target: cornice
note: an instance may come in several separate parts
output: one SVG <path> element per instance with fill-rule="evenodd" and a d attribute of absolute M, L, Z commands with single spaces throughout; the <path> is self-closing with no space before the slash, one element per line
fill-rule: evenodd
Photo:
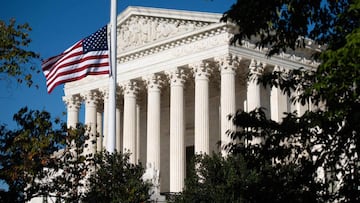
<path fill-rule="evenodd" d="M 171 9 L 157 8 L 144 7 L 134 6 L 129 6 L 122 12 L 117 16 L 117 19 L 118 25 L 121 24 L 129 18 L 134 15 L 137 15 L 153 17 L 166 18 L 170 18 L 178 20 L 187 20 L 198 21 L 209 22 L 218 23 L 220 19 L 223 15 L 218 13 L 200 12 L 196 11 L 180 10 Z"/>
<path fill-rule="evenodd" d="M 317 68 L 320 63 L 310 59 L 308 59 L 304 57 L 297 56 L 293 54 L 283 53 L 270 57 L 266 57 L 267 50 L 258 48 L 253 44 L 249 45 L 251 46 L 230 46 L 229 49 L 230 53 L 240 56 L 243 58 L 253 59 L 264 62 L 265 63 L 271 65 L 277 65 L 285 67 L 292 69 L 295 69 L 301 67 L 313 69 L 311 68 Z"/>
<path fill-rule="evenodd" d="M 157 53 L 173 48 L 181 46 L 187 44 L 216 35 L 227 32 L 228 26 L 223 23 L 217 23 L 203 28 L 190 33 L 186 33 L 175 37 L 163 40 L 164 41 L 150 43 L 135 49 L 129 51 L 124 53 L 118 53 L 117 58 L 118 63 L 121 63 L 140 58 L 149 55 Z"/>

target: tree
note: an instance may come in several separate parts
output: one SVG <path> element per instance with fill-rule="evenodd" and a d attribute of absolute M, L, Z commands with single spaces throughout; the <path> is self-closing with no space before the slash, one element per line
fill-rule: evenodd
<path fill-rule="evenodd" d="M 84 196 L 84 188 L 87 187 L 87 178 L 91 175 L 93 164 L 93 157 L 84 155 L 84 149 L 86 145 L 85 143 L 89 138 L 90 129 L 79 123 L 76 127 L 66 128 L 62 128 L 66 134 L 65 143 L 61 149 L 52 155 L 55 160 L 55 164 L 50 167 L 46 168 L 47 175 L 39 181 L 40 185 L 45 188 L 43 193 L 40 195 L 67 202 L 80 202 Z"/>
<path fill-rule="evenodd" d="M 150 197 L 149 191 L 151 184 L 142 180 L 142 177 L 144 173 L 144 168 L 139 164 L 137 165 L 129 163 L 129 154 L 123 154 L 119 152 L 115 152 L 111 154 L 105 151 L 98 154 L 94 157 L 95 171 L 90 177 L 89 180 L 90 189 L 85 193 L 85 197 L 83 200 L 86 202 L 112 202 L 135 203 L 147 201 Z"/>
<path fill-rule="evenodd" d="M 26 23 L 17 25 L 14 19 L 11 19 L 8 25 L 5 21 L 0 20 L 0 73 L 6 75 L 0 79 L 3 80 L 7 78 L 6 76 L 10 76 L 12 78 L 16 78 L 17 82 L 21 83 L 25 82 L 28 87 L 33 86 L 33 78 L 32 80 L 33 73 L 39 73 L 40 71 L 32 64 L 34 59 L 38 59 L 39 55 L 32 51 L 27 50 L 26 47 L 28 47 L 31 41 L 29 34 L 27 33 L 31 31 L 31 27 Z M 27 65 L 28 69 L 26 67 Z"/>
<path fill-rule="evenodd" d="M 308 70 L 301 67 L 295 70 L 277 71 L 262 75 L 258 82 L 268 87 L 278 87 L 289 96 L 295 91 L 300 92 L 299 97 L 292 97 L 292 101 L 304 103 L 309 102 L 323 107 L 299 116 L 295 112 L 285 115 L 282 122 L 276 123 L 266 118 L 262 109 L 257 109 L 251 112 L 238 111 L 232 118 L 239 131 L 228 133 L 232 138 L 240 141 L 226 147 L 230 153 L 228 159 L 220 159 L 216 157 L 206 157 L 198 162 L 201 167 L 194 167 L 196 177 L 206 178 L 199 181 L 187 181 L 186 188 L 183 195 L 188 198 L 192 191 L 199 191 L 197 197 L 212 197 L 217 194 L 223 195 L 222 190 L 212 190 L 204 184 L 227 186 L 238 183 L 242 180 L 245 187 L 240 184 L 234 190 L 228 189 L 232 195 L 238 190 L 236 202 L 264 202 L 261 198 L 265 196 L 276 202 L 322 202 L 326 201 L 353 202 L 360 202 L 360 177 L 359 170 L 360 140 L 359 136 L 360 130 L 360 102 L 359 98 L 360 72 L 359 50 L 360 40 L 360 0 L 342 0 L 334 1 L 312 0 L 299 1 L 291 0 L 262 0 L 252 1 L 238 0 L 223 16 L 222 20 L 236 24 L 239 29 L 231 41 L 235 46 L 245 40 L 254 40 L 257 46 L 269 48 L 268 56 L 270 57 L 278 53 L 305 47 L 307 40 L 322 46 L 322 50 L 312 57 L 321 63 L 316 70 Z M 237 174 L 242 174 L 247 171 L 251 171 L 254 176 L 243 179 L 241 175 L 234 176 L 222 175 L 225 167 L 231 170 L 236 169 Z M 243 164 L 244 168 L 238 168 L 224 164 L 239 156 L 243 157 L 234 164 Z M 218 179 L 214 181 L 208 174 L 207 170 L 221 173 L 212 173 Z M 319 179 L 319 170 L 323 170 L 325 176 Z M 255 138 L 260 138 L 261 142 L 251 142 Z M 258 189 L 254 192 L 249 190 L 253 186 Z M 254 196 L 248 195 L 251 191 L 258 195 Z M 220 167 L 213 167 L 216 163 Z M 204 191 L 200 188 L 210 189 Z M 255 193 L 262 190 L 261 194 Z M 196 202 L 205 201 L 201 199 Z"/>
<path fill-rule="evenodd" d="M 19 129 L 15 130 L 7 130 L 3 124 L 0 129 L 0 178 L 9 186 L 9 190 L 1 193 L 1 199 L 7 202 L 22 202 L 27 201 L 35 197 L 54 197 L 70 202 L 76 202 L 83 197 L 81 191 L 85 185 L 86 180 L 85 178 L 90 172 L 91 158 L 86 159 L 82 154 L 86 140 L 89 138 L 86 126 L 79 124 L 74 128 L 67 128 L 66 124 L 56 119 L 53 120 L 48 112 L 22 108 L 14 115 L 14 119 L 18 125 Z"/>
<path fill-rule="evenodd" d="M 314 112 L 309 112 L 300 117 L 292 117 L 294 123 L 300 124 L 296 132 L 292 132 L 289 136 L 300 134 L 310 145 L 309 157 L 316 157 L 315 164 L 324 168 L 334 175 L 329 181 L 333 184 L 339 184 L 337 189 L 332 194 L 333 198 L 347 202 L 355 202 L 360 200 L 359 182 L 360 152 L 360 144 L 359 140 L 360 126 L 359 122 L 360 114 L 359 108 L 360 104 L 359 96 L 360 74 L 360 0 L 319 1 L 277 1 L 279 0 L 249 2 L 238 0 L 229 11 L 225 13 L 223 19 L 235 22 L 240 28 L 239 33 L 234 38 L 234 42 L 247 38 L 258 36 L 257 46 L 270 46 L 269 56 L 291 48 L 304 47 L 306 38 L 310 38 L 316 43 L 324 46 L 324 50 L 314 57 L 320 61 L 319 67 L 314 71 L 302 69 L 284 72 L 275 72 L 264 76 L 258 81 L 265 85 L 280 87 L 284 92 L 288 93 L 295 90 L 301 93 L 299 97 L 293 99 L 303 103 L 310 101 L 316 105 L 320 104 L 324 107 Z M 264 9 L 261 15 L 251 15 L 255 10 L 251 8 Z M 307 173 L 316 173 L 313 169 Z"/>
<path fill-rule="evenodd" d="M 301 17 L 315 23 L 313 31 L 306 30 L 309 34 L 305 36 L 313 38 L 318 44 L 326 43 L 326 49 L 318 55 L 321 63 L 316 71 L 302 70 L 297 70 L 286 72 L 275 72 L 265 76 L 259 80 L 265 85 L 278 86 L 284 91 L 288 92 L 296 90 L 302 93 L 299 97 L 294 99 L 304 103 L 309 100 L 315 104 L 321 104 L 325 107 L 314 112 L 306 114 L 298 119 L 298 123 L 302 124 L 297 133 L 304 131 L 306 127 L 314 130 L 302 135 L 302 136 L 310 140 L 313 147 L 318 146 L 322 147 L 311 155 L 317 157 L 318 165 L 322 164 L 324 168 L 334 174 L 330 181 L 333 185 L 340 184 L 338 189 L 333 193 L 333 197 L 344 201 L 355 202 L 360 200 L 360 193 L 358 189 L 359 183 L 359 171 L 360 163 L 359 159 L 360 149 L 359 135 L 360 131 L 359 118 L 360 113 L 359 108 L 360 103 L 359 97 L 360 53 L 359 55 L 360 35 L 359 21 L 360 0 L 353 1 L 330 1 L 325 4 L 318 3 L 309 10 L 316 11 L 312 15 Z M 306 7 L 299 2 L 286 7 L 293 9 Z M 297 24 L 288 24 L 291 29 L 300 29 Z M 302 24 L 302 29 L 306 29 L 306 24 Z M 312 124 L 310 127 L 305 121 Z"/>
<path fill-rule="evenodd" d="M 254 39 L 259 47 L 270 47 L 269 56 L 290 49 L 305 47 L 305 39 L 311 39 L 321 45 L 327 44 L 327 49 L 337 49 L 344 46 L 346 42 L 346 36 L 350 34 L 359 27 L 358 12 L 359 0 L 340 0 L 336 1 L 312 0 L 299 1 L 293 0 L 262 0 L 252 1 L 238 0 L 228 11 L 224 13 L 222 20 L 226 22 L 229 21 L 238 25 L 239 29 L 232 40 L 233 43 L 240 42 L 244 39 Z"/>
<path fill-rule="evenodd" d="M 37 183 L 37 180 L 44 178 L 46 174 L 45 168 L 52 167 L 55 163 L 55 159 L 51 156 L 62 147 L 63 141 L 67 133 L 62 129 L 54 130 L 54 125 L 59 124 L 59 120 L 52 121 L 49 113 L 44 111 L 33 111 L 26 108 L 22 108 L 14 115 L 14 119 L 19 126 L 19 130 L 7 130 L 4 125 L 0 127 L 0 179 L 4 181 L 9 187 L 9 191 L 4 194 L 11 195 L 12 199 L 11 202 L 22 202 L 30 199 L 35 195 L 40 193 L 41 194 L 43 190 L 42 186 Z"/>
<path fill-rule="evenodd" d="M 90 129 L 80 124 L 73 128 L 67 128 L 66 124 L 61 122 L 57 119 L 53 120 L 48 112 L 44 111 L 35 111 L 22 108 L 19 112 L 14 115 L 14 120 L 17 122 L 19 129 L 15 130 L 8 130 L 4 125 L 0 127 L 0 180 L 3 180 L 9 187 L 9 191 L 0 191 L 0 200 L 3 202 L 24 202 L 36 197 L 47 197 L 60 200 L 66 202 L 92 202 L 95 200 L 102 200 L 105 202 L 137 202 L 146 201 L 149 197 L 149 190 L 150 184 L 141 180 L 144 170 L 142 166 L 129 163 L 129 155 L 120 153 L 109 154 L 108 152 L 104 152 L 90 156 L 84 156 L 84 151 L 85 143 L 89 138 Z M 88 192 L 85 188 L 89 188 Z"/>
<path fill-rule="evenodd" d="M 221 154 L 205 155 L 196 157 L 194 166 L 186 182 L 185 190 L 176 202 L 285 202 L 325 202 L 330 199 L 327 192 L 328 184 L 316 179 L 316 174 L 307 172 L 312 171 L 317 167 L 313 163 L 311 157 L 307 156 L 303 152 L 309 152 L 308 147 L 307 140 L 301 138 L 301 134 L 294 133 L 300 126 L 292 120 L 294 114 L 289 114 L 283 123 L 279 124 L 273 121 L 267 119 L 265 113 L 261 109 L 248 113 L 240 111 L 234 117 L 234 121 L 236 125 L 244 127 L 244 130 L 232 134 L 233 139 L 241 139 L 242 142 L 226 146 L 230 153 L 227 157 L 222 157 Z M 263 139 L 261 143 L 251 142 L 254 140 L 259 140 L 259 138 Z"/>

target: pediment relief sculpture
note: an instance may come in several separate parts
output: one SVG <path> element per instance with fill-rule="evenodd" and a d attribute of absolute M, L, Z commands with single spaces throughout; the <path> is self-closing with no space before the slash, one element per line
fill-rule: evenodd
<path fill-rule="evenodd" d="M 177 19 L 161 18 L 146 16 L 132 16 L 118 27 L 118 52 L 122 52 L 131 50 L 142 46 L 150 43 L 159 41 L 199 29 L 210 24 L 210 22 L 204 22 L 187 20 Z"/>

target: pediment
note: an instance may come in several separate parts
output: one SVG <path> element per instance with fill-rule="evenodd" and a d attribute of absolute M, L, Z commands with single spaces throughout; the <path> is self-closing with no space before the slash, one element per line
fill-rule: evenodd
<path fill-rule="evenodd" d="M 130 7 L 118 16 L 117 41 L 118 53 L 122 51 L 122 53 L 136 49 L 149 44 L 159 42 L 202 29 L 212 24 L 219 23 L 219 20 L 222 14 L 204 13 L 200 12 L 184 11 L 165 9 L 148 8 L 140 7 Z"/>

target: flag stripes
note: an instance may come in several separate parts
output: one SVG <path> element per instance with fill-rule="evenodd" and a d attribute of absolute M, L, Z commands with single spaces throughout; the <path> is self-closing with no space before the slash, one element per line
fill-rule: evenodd
<path fill-rule="evenodd" d="M 57 86 L 64 83 L 79 80 L 89 75 L 109 74 L 109 52 L 107 46 L 107 31 L 106 26 L 83 40 L 81 40 L 71 47 L 62 53 L 56 56 L 50 58 L 42 62 L 42 68 L 47 81 L 47 89 L 49 93 Z M 86 53 L 85 50 L 90 50 Z"/>

